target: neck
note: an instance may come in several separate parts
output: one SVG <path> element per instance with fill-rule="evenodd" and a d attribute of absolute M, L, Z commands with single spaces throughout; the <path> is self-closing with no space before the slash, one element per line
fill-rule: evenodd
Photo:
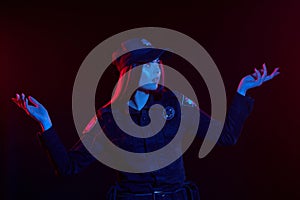
<path fill-rule="evenodd" d="M 134 100 L 130 100 L 129 105 L 130 106 L 138 110 L 141 110 L 145 105 L 148 100 L 149 96 L 149 93 L 146 93 L 144 90 L 140 91 L 142 90 L 137 90 L 134 96 Z"/>

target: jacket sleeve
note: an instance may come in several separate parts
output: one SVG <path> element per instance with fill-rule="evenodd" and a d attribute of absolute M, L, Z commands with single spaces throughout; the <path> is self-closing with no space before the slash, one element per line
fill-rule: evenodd
<path fill-rule="evenodd" d="M 253 97 L 248 96 L 244 96 L 236 92 L 228 109 L 223 128 L 220 121 L 213 119 L 206 113 L 202 110 L 196 107 L 200 113 L 200 122 L 193 122 L 197 125 L 199 125 L 197 133 L 197 137 L 203 138 L 207 136 L 206 135 L 210 122 L 212 124 L 211 128 L 218 130 L 222 130 L 221 134 L 217 142 L 218 145 L 235 145 L 242 131 L 243 126 L 246 120 L 253 109 L 254 101 Z M 218 137 L 215 135 L 210 135 L 211 138 Z"/>
<path fill-rule="evenodd" d="M 91 135 L 87 134 L 69 150 L 66 150 L 65 146 L 64 146 L 56 132 L 54 127 L 50 128 L 41 134 L 39 132 L 38 136 L 50 159 L 50 160 L 54 167 L 56 174 L 62 176 L 67 176 L 76 174 L 83 170 L 86 167 L 96 160 L 88 151 L 84 146 L 81 140 L 83 139 L 87 140 L 91 139 Z"/>

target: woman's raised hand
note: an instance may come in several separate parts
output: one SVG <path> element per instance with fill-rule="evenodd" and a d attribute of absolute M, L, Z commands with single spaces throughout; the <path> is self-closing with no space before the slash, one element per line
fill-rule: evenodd
<path fill-rule="evenodd" d="M 243 95 L 245 95 L 247 90 L 260 86 L 265 82 L 270 80 L 274 78 L 276 76 L 280 74 L 279 69 L 280 68 L 275 68 L 273 72 L 272 73 L 268 75 L 267 72 L 266 64 L 263 64 L 263 68 L 259 70 L 255 69 L 257 68 L 253 69 L 256 71 L 254 73 L 246 76 L 242 78 L 239 84 L 237 92 L 238 92 Z"/>
<path fill-rule="evenodd" d="M 19 107 L 25 111 L 27 115 L 28 115 L 37 121 L 41 126 L 43 131 L 45 131 L 49 129 L 52 125 L 48 112 L 45 107 L 34 98 L 30 96 L 27 98 L 23 93 L 20 95 L 18 94 L 17 93 L 15 98 L 12 98 L 12 101 Z M 28 101 L 32 104 L 33 105 L 29 105 Z"/>

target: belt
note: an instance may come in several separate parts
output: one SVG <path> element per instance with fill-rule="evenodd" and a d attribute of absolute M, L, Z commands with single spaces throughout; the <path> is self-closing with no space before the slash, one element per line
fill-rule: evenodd
<path fill-rule="evenodd" d="M 186 190 L 185 188 L 180 188 L 174 191 L 154 191 L 147 193 L 117 193 L 117 198 L 118 200 L 127 199 L 139 200 L 144 200 L 149 199 L 153 200 L 168 199 L 172 199 L 170 198 L 177 199 L 181 196 L 182 198 L 185 197 L 186 199 L 187 195 Z"/>

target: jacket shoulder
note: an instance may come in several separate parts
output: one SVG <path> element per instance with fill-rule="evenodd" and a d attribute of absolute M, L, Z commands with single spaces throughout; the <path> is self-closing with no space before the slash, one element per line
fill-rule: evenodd
<path fill-rule="evenodd" d="M 171 91 L 174 93 L 178 100 L 181 106 L 193 107 L 197 107 L 197 104 L 188 97 L 182 93 L 178 91 L 174 90 L 176 91 Z"/>

